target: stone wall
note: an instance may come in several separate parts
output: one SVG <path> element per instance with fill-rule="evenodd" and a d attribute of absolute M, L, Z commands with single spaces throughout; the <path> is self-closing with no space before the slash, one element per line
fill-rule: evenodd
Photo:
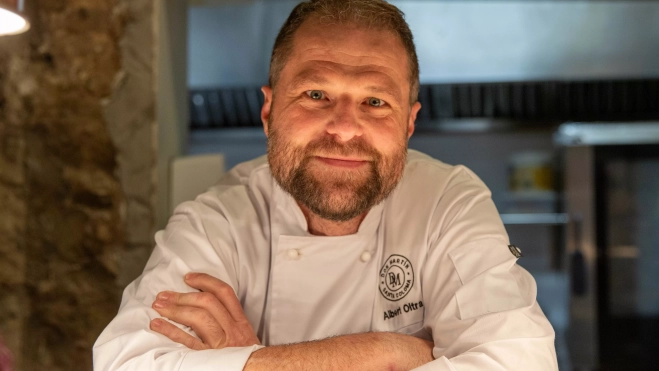
<path fill-rule="evenodd" d="M 6 98 L 16 95 L 15 86 L 11 88 L 7 82 L 10 68 L 9 58 L 4 49 L 16 50 L 17 46 L 0 39 L 0 204 L 0 334 L 3 335 L 8 347 L 14 352 L 14 357 L 22 352 L 22 326 L 29 310 L 26 289 L 24 285 L 26 272 L 25 261 L 25 236 L 27 217 L 25 168 L 25 148 L 24 127 L 15 114 L 21 105 L 17 99 Z"/>
<path fill-rule="evenodd" d="M 0 330 L 18 362 L 18 370 L 91 370 L 91 345 L 118 308 L 121 288 L 140 271 L 151 248 L 154 225 L 155 151 L 154 33 L 153 0 L 39 0 L 30 2 L 31 30 L 24 35 L 0 37 Z"/>

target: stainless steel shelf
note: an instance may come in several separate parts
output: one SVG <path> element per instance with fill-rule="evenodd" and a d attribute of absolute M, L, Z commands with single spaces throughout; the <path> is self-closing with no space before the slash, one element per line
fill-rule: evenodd
<path fill-rule="evenodd" d="M 563 225 L 567 224 L 569 219 L 568 214 L 564 213 L 506 213 L 504 214 L 500 214 L 503 223 L 507 225 Z"/>

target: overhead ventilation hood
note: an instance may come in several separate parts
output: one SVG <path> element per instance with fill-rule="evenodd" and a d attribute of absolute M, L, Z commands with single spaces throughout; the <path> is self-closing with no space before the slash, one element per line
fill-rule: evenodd
<path fill-rule="evenodd" d="M 533 120 L 541 125 L 570 121 L 658 120 L 659 114 L 659 1 L 464 1 L 400 0 L 391 2 L 403 10 L 413 32 L 419 57 L 422 83 L 419 98 L 423 106 L 418 118 L 418 129 L 433 128 L 459 118 L 462 128 L 466 119 L 523 120 L 527 128 Z M 195 0 L 189 12 L 189 50 L 190 124 L 192 128 L 220 128 L 261 126 L 259 110 L 262 99 L 258 87 L 267 82 L 270 53 L 277 33 L 297 1 L 256 1 Z"/>
<path fill-rule="evenodd" d="M 421 66 L 421 82 L 427 84 L 532 81 L 633 79 L 659 77 L 659 1 L 457 1 L 401 0 L 392 2 L 403 10 L 414 34 Z M 196 0 L 201 6 L 191 6 L 189 16 L 189 84 L 190 88 L 248 86 L 258 86 L 266 82 L 270 55 L 276 34 L 297 1 L 256 1 Z"/>

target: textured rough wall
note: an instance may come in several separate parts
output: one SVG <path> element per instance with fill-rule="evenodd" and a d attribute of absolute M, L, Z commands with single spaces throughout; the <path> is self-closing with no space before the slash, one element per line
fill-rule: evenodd
<path fill-rule="evenodd" d="M 121 262 L 143 267 L 144 258 L 152 246 L 154 175 L 153 8 L 151 0 L 38 0 L 31 3 L 32 28 L 27 34 L 0 38 L 0 211 L 0 330 L 19 363 L 18 370 L 91 370 L 91 345 L 118 308 L 121 285 L 136 274 L 136 268 Z"/>
<path fill-rule="evenodd" d="M 123 34 L 120 44 L 121 70 L 115 77 L 112 95 L 103 102 L 108 131 L 117 149 L 117 175 L 125 195 L 124 214 L 125 240 L 118 258 L 119 267 L 117 284 L 122 289 L 141 273 L 154 245 L 156 196 L 155 187 L 157 181 L 156 152 L 158 137 L 156 127 L 156 93 L 155 89 L 157 48 L 156 28 L 154 24 L 157 10 L 154 0 L 121 0 L 114 12 L 120 14 L 124 23 Z"/>
<path fill-rule="evenodd" d="M 10 43 L 0 39 L 0 331 L 10 349 L 17 355 L 21 352 L 22 329 L 25 318 L 29 310 L 29 302 L 26 295 L 25 280 L 25 243 L 24 239 L 27 219 L 26 190 L 26 184 L 24 167 L 25 157 L 25 142 L 23 125 L 13 113 L 20 109 L 21 105 L 17 99 L 6 98 L 16 95 L 16 87 L 7 85 L 10 65 L 10 60 L 4 49 L 15 50 L 23 46 L 19 43 Z"/>

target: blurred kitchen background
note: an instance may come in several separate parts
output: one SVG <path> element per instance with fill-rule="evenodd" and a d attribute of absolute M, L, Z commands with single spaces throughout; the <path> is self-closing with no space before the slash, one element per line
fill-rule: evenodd
<path fill-rule="evenodd" d="M 0 37 L 0 228 L 0 332 L 12 352 L 17 370 L 89 370 L 91 344 L 118 308 L 121 289 L 139 274 L 153 246 L 153 233 L 164 226 L 175 204 L 204 188 L 237 163 L 265 154 L 266 142 L 258 115 L 262 99 L 259 89 L 267 80 L 269 57 L 276 33 L 297 1 L 257 0 L 27 0 L 31 29 L 22 35 Z M 532 273 L 538 283 L 538 301 L 556 330 L 560 371 L 659 370 L 659 209 L 659 1 L 497 1 L 401 0 L 392 2 L 403 10 L 415 36 L 421 70 L 421 110 L 410 146 L 447 163 L 468 165 L 489 187 L 512 241 L 525 254 L 518 262 Z"/>

